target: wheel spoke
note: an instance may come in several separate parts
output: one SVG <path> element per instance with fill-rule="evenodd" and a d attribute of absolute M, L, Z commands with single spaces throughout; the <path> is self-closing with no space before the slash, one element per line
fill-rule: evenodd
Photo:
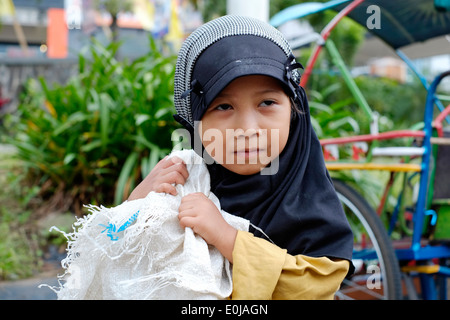
<path fill-rule="evenodd" d="M 336 295 L 336 299 L 401 299 L 401 282 L 398 263 L 392 245 L 384 227 L 375 212 L 359 194 L 347 185 L 339 181 L 335 182 L 336 190 L 354 235 L 353 263 L 355 267 L 355 271 L 353 275 L 343 281 L 341 288 Z"/>

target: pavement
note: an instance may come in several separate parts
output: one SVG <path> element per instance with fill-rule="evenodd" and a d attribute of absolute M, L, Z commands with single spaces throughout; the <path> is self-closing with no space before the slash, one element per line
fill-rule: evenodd
<path fill-rule="evenodd" d="M 50 286 L 57 286 L 58 284 L 57 277 L 58 271 L 54 270 L 52 271 L 48 271 L 31 278 L 27 279 L 11 281 L 0 281 L 0 300 L 56 300 L 58 295 L 49 288 L 44 286 L 40 288 L 38 286 L 42 284 L 46 284 Z"/>
<path fill-rule="evenodd" d="M 57 276 L 65 273 L 61 266 L 61 261 L 64 257 L 64 253 L 59 253 L 55 247 L 50 247 L 43 262 L 42 270 L 41 273 L 37 274 L 32 277 L 25 279 L 4 281 L 0 281 L 0 300 L 56 300 L 58 295 L 47 286 L 38 287 L 43 284 L 53 287 L 55 286 L 59 287 Z"/>

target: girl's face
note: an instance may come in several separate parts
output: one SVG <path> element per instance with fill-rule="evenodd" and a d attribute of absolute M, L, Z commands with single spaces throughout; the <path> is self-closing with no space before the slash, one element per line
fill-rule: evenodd
<path fill-rule="evenodd" d="M 229 170 L 238 174 L 247 175 L 258 173 L 263 169 L 282 152 L 287 142 L 289 134 L 291 114 L 291 101 L 277 80 L 268 76 L 252 75 L 238 78 L 231 82 L 215 99 L 208 108 L 200 122 L 199 130 L 204 148 L 214 160 Z"/>

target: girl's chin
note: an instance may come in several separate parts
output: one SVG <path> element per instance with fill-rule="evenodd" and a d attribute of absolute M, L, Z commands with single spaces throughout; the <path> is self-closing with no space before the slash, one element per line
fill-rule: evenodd
<path fill-rule="evenodd" d="M 237 174 L 244 175 L 252 175 L 260 172 L 268 165 L 266 164 L 257 163 L 255 164 L 245 163 L 243 164 L 220 164 L 224 167 L 230 171 L 231 171 Z"/>

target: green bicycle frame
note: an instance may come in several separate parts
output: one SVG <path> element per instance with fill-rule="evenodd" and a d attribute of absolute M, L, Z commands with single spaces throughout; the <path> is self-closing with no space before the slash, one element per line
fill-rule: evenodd
<path fill-rule="evenodd" d="M 359 88 L 355 82 L 344 62 L 336 47 L 334 43 L 330 38 L 324 43 L 332 59 L 333 64 L 338 68 L 347 86 L 351 92 L 356 101 L 359 106 L 365 113 L 369 119 L 372 124 L 374 120 L 373 112 L 370 107 Z"/>

